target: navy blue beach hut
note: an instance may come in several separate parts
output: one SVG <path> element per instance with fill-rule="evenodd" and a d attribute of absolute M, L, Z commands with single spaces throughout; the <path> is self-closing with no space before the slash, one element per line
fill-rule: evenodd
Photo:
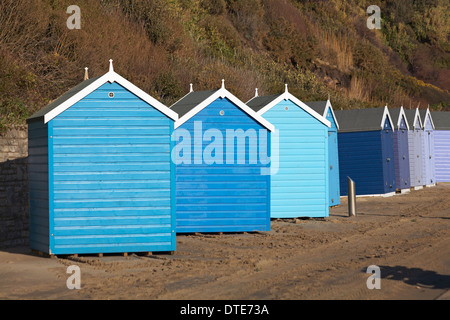
<path fill-rule="evenodd" d="M 89 254 L 175 251 L 174 170 L 170 156 L 172 134 L 177 114 L 116 73 L 110 60 L 110 71 L 102 76 L 85 80 L 28 119 L 30 216 L 30 245 L 32 249 L 49 254 Z"/>
<path fill-rule="evenodd" d="M 434 152 L 435 168 L 436 182 L 450 182 L 450 111 L 431 111 L 431 113 L 435 127 L 434 134 Z"/>
<path fill-rule="evenodd" d="M 393 142 L 394 152 L 395 172 L 396 190 L 402 193 L 410 191 L 410 166 L 408 142 L 409 125 L 403 107 L 398 108 L 390 108 L 389 111 L 393 120 L 394 125 Z"/>
<path fill-rule="evenodd" d="M 405 114 L 408 120 L 409 127 L 408 138 L 408 146 L 410 162 L 410 182 L 411 188 L 415 189 L 415 190 L 423 188 L 423 174 L 422 137 L 423 130 L 422 127 L 422 122 L 418 108 L 413 109 L 405 109 Z"/>
<path fill-rule="evenodd" d="M 335 110 L 335 114 L 339 123 L 340 128 L 338 133 L 339 145 L 339 155 L 340 183 L 341 195 L 347 195 L 347 176 L 355 182 L 356 195 L 377 195 L 386 196 L 395 194 L 395 171 L 393 141 L 393 136 L 394 126 L 387 107 L 376 108 L 343 110 Z"/>
<path fill-rule="evenodd" d="M 340 204 L 340 190 L 339 167 L 338 142 L 338 135 L 339 125 L 335 116 L 330 100 L 324 101 L 306 102 L 306 104 L 329 121 L 331 125 L 328 131 L 328 156 L 329 178 L 329 203 L 330 207 L 336 206 Z"/>
<path fill-rule="evenodd" d="M 266 96 L 256 96 L 246 104 L 275 126 L 275 133 L 273 137 L 271 146 L 273 159 L 278 158 L 277 164 L 272 160 L 272 169 L 276 166 L 276 170 L 272 171 L 271 184 L 271 218 L 319 217 L 327 217 L 329 213 L 328 136 L 330 122 L 307 105 L 288 92 L 287 85 L 284 93 Z"/>
<path fill-rule="evenodd" d="M 270 137 L 274 127 L 227 90 L 222 80 L 222 87 L 216 90 L 193 91 L 191 85 L 191 91 L 170 107 L 180 118 L 175 123 L 174 140 L 176 144 L 172 153 L 172 158 L 176 165 L 176 233 L 212 232 L 237 232 L 270 231 Z"/>

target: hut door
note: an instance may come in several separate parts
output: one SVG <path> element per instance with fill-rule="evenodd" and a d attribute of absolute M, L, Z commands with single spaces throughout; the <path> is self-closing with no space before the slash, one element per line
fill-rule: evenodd
<path fill-rule="evenodd" d="M 414 130 L 414 143 L 415 153 L 413 161 L 414 161 L 415 165 L 414 169 L 415 171 L 415 178 L 416 176 L 415 186 L 418 186 L 423 185 L 423 179 L 422 175 L 423 169 L 422 171 L 423 166 L 422 159 L 422 131 L 420 130 Z"/>
<path fill-rule="evenodd" d="M 388 120 L 386 120 L 385 127 L 381 134 L 382 136 L 382 153 L 384 157 L 383 166 L 384 176 L 385 180 L 384 183 L 384 188 L 385 192 L 391 192 L 395 191 L 395 163 L 394 159 L 393 138 L 393 133 L 389 125 Z"/>
<path fill-rule="evenodd" d="M 432 172 L 433 172 L 433 162 L 432 141 L 433 137 L 431 131 L 424 131 L 426 143 L 426 157 L 425 162 L 426 160 L 426 165 L 424 169 L 427 172 L 426 177 L 427 179 L 426 184 L 430 184 L 434 183 L 434 180 Z"/>
<path fill-rule="evenodd" d="M 337 143 L 337 131 L 329 131 L 328 135 L 328 150 L 329 162 L 328 160 L 329 168 L 329 205 L 334 206 L 340 203 L 339 180 L 338 156 L 337 151 L 338 150 Z"/>

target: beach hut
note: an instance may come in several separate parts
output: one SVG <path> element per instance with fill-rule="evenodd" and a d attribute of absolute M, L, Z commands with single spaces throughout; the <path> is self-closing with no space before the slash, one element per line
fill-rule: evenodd
<path fill-rule="evenodd" d="M 422 122 L 418 108 L 413 109 L 404 109 L 405 114 L 408 120 L 409 127 L 410 129 L 408 133 L 408 147 L 410 162 L 410 186 L 416 190 L 423 188 L 423 176 L 422 171 L 423 171 L 422 148 Z"/>
<path fill-rule="evenodd" d="M 278 154 L 278 170 L 272 175 L 271 188 L 271 218 L 317 217 L 327 217 L 329 213 L 328 133 L 330 122 L 294 96 L 288 92 L 287 85 L 284 93 L 259 97 L 257 93 L 254 98 L 247 102 L 247 105 L 275 126 L 277 141 L 272 140 L 272 155 Z"/>
<path fill-rule="evenodd" d="M 329 121 L 331 125 L 328 131 L 328 157 L 329 179 L 329 203 L 330 207 L 336 206 L 340 204 L 340 189 L 339 168 L 338 145 L 338 133 L 339 125 L 336 119 L 330 100 L 322 101 L 306 102 L 306 104 Z"/>
<path fill-rule="evenodd" d="M 434 152 L 435 170 L 436 182 L 450 182 L 450 112 L 446 111 L 431 111 L 431 115 L 435 126 L 434 133 Z"/>
<path fill-rule="evenodd" d="M 356 195 L 379 195 L 386 196 L 395 194 L 395 172 L 393 142 L 393 137 L 394 125 L 387 107 L 376 108 L 343 110 L 335 110 L 335 114 L 339 125 L 338 137 L 339 141 L 339 153 L 340 185 L 341 195 L 347 195 L 347 176 L 355 182 Z"/>
<path fill-rule="evenodd" d="M 29 148 L 30 244 L 32 249 L 49 254 L 89 254 L 175 251 L 174 170 L 170 157 L 171 137 L 177 114 L 115 72 L 111 60 L 109 72 L 101 76 L 85 80 L 27 119 Z"/>
<path fill-rule="evenodd" d="M 274 127 L 226 89 L 222 80 L 222 86 L 215 90 L 193 91 L 191 85 L 191 91 L 169 108 L 180 116 L 175 125 L 174 140 L 176 144 L 172 153 L 172 158 L 176 165 L 176 233 L 211 232 L 237 232 L 270 231 L 270 138 Z"/>
<path fill-rule="evenodd" d="M 435 171 L 434 146 L 434 124 L 428 107 L 426 110 L 420 110 L 421 117 L 423 126 L 422 139 L 422 151 L 423 167 L 422 171 L 423 175 L 423 185 L 429 187 L 434 186 L 436 182 Z"/>
<path fill-rule="evenodd" d="M 395 173 L 396 189 L 402 193 L 410 191 L 410 165 L 408 143 L 408 139 L 409 125 L 403 107 L 398 108 L 390 108 L 389 111 L 393 120 L 394 125 L 393 142 L 394 153 Z"/>

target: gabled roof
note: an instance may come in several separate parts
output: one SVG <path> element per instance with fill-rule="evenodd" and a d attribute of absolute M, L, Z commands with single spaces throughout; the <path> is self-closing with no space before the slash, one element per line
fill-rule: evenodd
<path fill-rule="evenodd" d="M 427 110 L 419 110 L 421 116 L 423 120 L 422 123 L 423 128 L 425 127 L 425 123 L 428 116 L 429 116 L 430 121 L 433 128 L 434 130 L 435 128 L 434 121 L 429 110 L 429 108 L 425 109 Z"/>
<path fill-rule="evenodd" d="M 401 108 L 389 108 L 389 112 L 393 120 L 395 127 L 395 129 L 399 129 L 400 127 L 401 122 L 402 118 L 404 118 L 408 130 L 410 129 L 407 117 L 403 108 L 404 107 L 399 107 Z"/>
<path fill-rule="evenodd" d="M 372 131 L 383 130 L 386 117 L 389 121 L 391 126 L 395 131 L 395 127 L 394 125 L 387 106 L 384 107 L 359 109 L 339 110 L 334 111 L 337 119 L 338 119 L 340 126 L 339 132 L 349 132 Z"/>
<path fill-rule="evenodd" d="M 327 127 L 331 127 L 331 123 L 320 113 L 317 112 L 306 104 L 298 99 L 287 91 L 287 85 L 284 93 L 266 96 L 258 96 L 257 90 L 254 98 L 250 99 L 246 104 L 260 115 L 262 115 L 283 100 L 290 100 L 299 107 L 327 126 Z"/>
<path fill-rule="evenodd" d="M 176 122 L 178 115 L 163 104 L 143 91 L 127 80 L 113 71 L 112 60 L 110 60 L 110 67 L 109 72 L 102 76 L 86 80 L 76 86 L 48 105 L 37 112 L 27 119 L 27 122 L 39 120 L 43 119 L 44 123 L 46 123 L 54 118 L 88 95 L 109 81 L 111 83 L 115 82 L 119 84 Z"/>
<path fill-rule="evenodd" d="M 191 90 L 190 92 L 171 106 L 170 105 L 170 110 L 175 112 L 179 115 L 179 119 L 175 123 L 175 129 L 180 126 L 206 107 L 219 98 L 226 98 L 271 132 L 275 129 L 273 125 L 255 112 L 252 108 L 249 107 L 225 88 L 224 84 L 224 80 L 222 80 L 222 87 L 216 90 L 196 91 Z"/>
<path fill-rule="evenodd" d="M 404 109 L 405 114 L 407 119 L 408 119 L 409 125 L 410 130 L 420 128 L 418 129 L 422 129 L 422 122 L 418 107 L 414 109 Z M 415 126 L 415 122 L 419 124 L 419 127 Z"/>
<path fill-rule="evenodd" d="M 330 110 L 333 118 L 336 125 L 337 129 L 339 129 L 339 124 L 336 117 L 330 101 L 329 99 L 325 101 L 316 101 L 306 102 L 307 105 L 315 111 L 320 114 L 325 118 L 326 118 L 328 111 L 329 110 Z"/>
<path fill-rule="evenodd" d="M 435 127 L 435 130 L 450 130 L 450 111 L 433 111 L 429 112 L 431 113 Z"/>

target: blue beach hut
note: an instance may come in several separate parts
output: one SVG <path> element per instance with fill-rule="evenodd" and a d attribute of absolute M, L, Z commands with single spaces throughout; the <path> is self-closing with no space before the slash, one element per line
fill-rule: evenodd
<path fill-rule="evenodd" d="M 436 182 L 450 182 L 450 111 L 431 111 L 431 113 L 435 127 L 434 134 L 434 154 L 435 168 Z"/>
<path fill-rule="evenodd" d="M 423 164 L 422 169 L 423 179 L 423 185 L 429 187 L 436 185 L 435 169 L 434 148 L 434 129 L 435 131 L 434 123 L 428 107 L 426 110 L 420 110 L 423 128 L 422 137 L 422 156 Z"/>
<path fill-rule="evenodd" d="M 340 190 L 339 167 L 338 144 L 338 133 L 339 125 L 335 116 L 330 100 L 324 101 L 306 102 L 306 104 L 329 121 L 331 125 L 328 131 L 328 156 L 329 178 L 329 203 L 330 207 L 336 206 L 340 204 Z"/>
<path fill-rule="evenodd" d="M 343 110 L 335 110 L 335 114 L 340 126 L 338 134 L 339 144 L 339 155 L 340 183 L 341 195 L 347 195 L 347 177 L 349 177 L 355 182 L 356 190 L 356 195 L 376 195 L 387 196 L 395 194 L 395 169 L 394 160 L 393 137 L 394 126 L 387 107 L 375 108 Z"/>
<path fill-rule="evenodd" d="M 331 125 L 329 121 L 290 93 L 288 93 L 287 85 L 284 93 L 266 96 L 256 96 L 246 103 L 247 105 L 275 126 L 276 133 L 272 141 L 272 155 L 278 154 L 278 161 L 277 170 L 273 170 L 271 185 L 271 218 L 319 217 L 327 217 L 329 213 L 329 185 L 328 152 L 328 132 Z"/>
<path fill-rule="evenodd" d="M 215 90 L 193 91 L 191 85 L 191 91 L 169 108 L 180 116 L 175 125 L 174 140 L 176 144 L 171 154 L 176 166 L 176 233 L 212 232 L 237 232 L 270 231 L 270 142 L 273 126 L 226 89 L 222 80 L 222 87 Z"/>
<path fill-rule="evenodd" d="M 409 127 L 408 138 L 408 145 L 410 164 L 410 187 L 416 190 L 423 188 L 423 178 L 422 141 L 422 137 L 423 129 L 422 122 L 418 108 L 413 109 L 405 109 L 405 114 L 408 120 Z"/>
<path fill-rule="evenodd" d="M 85 80 L 27 119 L 29 148 L 30 244 L 32 249 L 49 254 L 89 254 L 170 251 L 175 251 L 174 168 L 170 160 L 171 136 L 177 114 L 113 71 L 111 59 L 109 72 L 102 76 Z"/>
<path fill-rule="evenodd" d="M 398 108 L 390 108 L 389 111 L 393 120 L 394 125 L 393 142 L 394 152 L 395 174 L 396 190 L 402 193 L 410 191 L 410 165 L 408 143 L 408 139 L 409 125 L 403 107 Z"/>

